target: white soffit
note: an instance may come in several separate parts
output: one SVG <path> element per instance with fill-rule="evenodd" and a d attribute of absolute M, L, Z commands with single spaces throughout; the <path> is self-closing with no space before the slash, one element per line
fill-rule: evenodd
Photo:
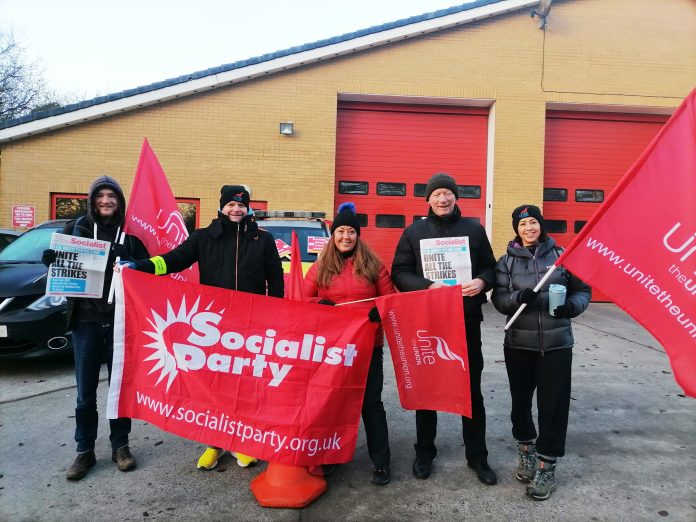
<path fill-rule="evenodd" d="M 536 5 L 539 0 L 505 0 L 500 2 L 394 28 L 274 59 L 158 89 L 61 114 L 40 119 L 0 130 L 0 143 L 51 131 L 179 98 L 314 63 L 321 61 L 451 28 Z"/>

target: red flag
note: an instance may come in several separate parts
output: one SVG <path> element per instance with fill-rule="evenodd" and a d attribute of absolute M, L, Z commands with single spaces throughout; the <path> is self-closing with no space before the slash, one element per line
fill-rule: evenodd
<path fill-rule="evenodd" d="M 166 176 L 156 156 L 150 147 L 148 141 L 144 139 L 127 209 L 124 231 L 139 238 L 152 256 L 168 252 L 183 242 L 189 235 Z M 199 282 L 197 264 L 188 269 L 177 274 L 171 274 L 171 278 L 191 282 Z"/>
<path fill-rule="evenodd" d="M 292 231 L 291 249 L 290 272 L 289 276 L 286 281 L 285 296 L 288 299 L 299 301 L 304 300 L 303 280 L 304 280 L 303 274 L 301 254 L 299 242 L 296 232 Z"/>
<path fill-rule="evenodd" d="M 413 410 L 424 409 L 448 412 L 471 417 L 470 381 L 464 319 L 460 285 L 438 289 L 399 293 L 378 297 L 376 302 L 391 352 L 402 407 Z"/>
<path fill-rule="evenodd" d="M 688 395 L 696 398 L 696 236 L 696 89 L 685 100 L 653 140 L 557 262 L 606 294 L 656 337 L 668 353 L 676 380 Z"/>
<path fill-rule="evenodd" d="M 111 418 L 126 417 L 142 419 L 172 433 L 207 444 L 237 451 L 273 462 L 296 466 L 341 463 L 351 460 L 355 448 L 367 373 L 372 353 L 375 329 L 362 310 L 341 309 L 188 283 L 126 269 L 116 280 L 117 297 L 114 330 L 114 354 L 107 415 Z"/>

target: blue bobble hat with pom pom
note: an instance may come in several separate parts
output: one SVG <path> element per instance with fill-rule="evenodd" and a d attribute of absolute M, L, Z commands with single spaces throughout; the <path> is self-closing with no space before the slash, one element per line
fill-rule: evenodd
<path fill-rule="evenodd" d="M 360 235 L 360 223 L 356 214 L 356 206 L 351 202 L 346 202 L 339 206 L 337 215 L 334 219 L 330 229 L 332 235 L 334 233 L 335 229 L 341 226 L 349 226 L 355 229 L 358 235 Z"/>

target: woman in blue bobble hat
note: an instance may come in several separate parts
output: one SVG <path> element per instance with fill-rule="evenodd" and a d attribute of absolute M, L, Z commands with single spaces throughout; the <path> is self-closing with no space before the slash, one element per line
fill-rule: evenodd
<path fill-rule="evenodd" d="M 331 305 L 363 300 L 367 301 L 346 305 L 360 309 L 364 309 L 372 321 L 379 322 L 379 316 L 371 298 L 395 292 L 388 270 L 370 247 L 360 239 L 360 225 L 353 203 L 348 202 L 341 205 L 331 227 L 331 239 L 325 246 L 318 260 L 311 267 L 305 277 L 304 291 L 306 299 L 322 304 Z M 368 373 L 362 409 L 362 416 L 365 429 L 369 455 L 374 465 L 372 484 L 380 486 L 388 484 L 391 478 L 387 420 L 381 397 L 383 386 L 383 331 L 380 327 L 375 334 L 374 348 Z"/>

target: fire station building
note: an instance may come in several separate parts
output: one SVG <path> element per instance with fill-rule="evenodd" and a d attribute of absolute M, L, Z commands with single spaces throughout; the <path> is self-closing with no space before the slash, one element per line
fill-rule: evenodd
<path fill-rule="evenodd" d="M 93 178 L 103 173 L 116 177 L 129 195 L 143 138 L 147 138 L 161 163 L 175 194 L 195 223 L 204 226 L 216 215 L 221 184 L 248 184 L 256 209 L 325 211 L 329 217 L 342 202 L 353 200 L 364 226 L 362 235 L 389 264 L 403 228 L 428 213 L 423 190 L 430 174 L 447 171 L 459 182 L 461 213 L 479 220 L 486 227 L 498 256 L 512 236 L 510 211 L 521 203 L 541 205 L 551 234 L 564 246 L 577 233 L 696 83 L 696 4 L 691 0 L 555 0 L 546 19 L 529 16 L 539 0 L 481 0 L 135 88 L 0 124 L 0 226 L 10 226 L 15 207 L 33 207 L 37 222 L 74 213 Z"/>

